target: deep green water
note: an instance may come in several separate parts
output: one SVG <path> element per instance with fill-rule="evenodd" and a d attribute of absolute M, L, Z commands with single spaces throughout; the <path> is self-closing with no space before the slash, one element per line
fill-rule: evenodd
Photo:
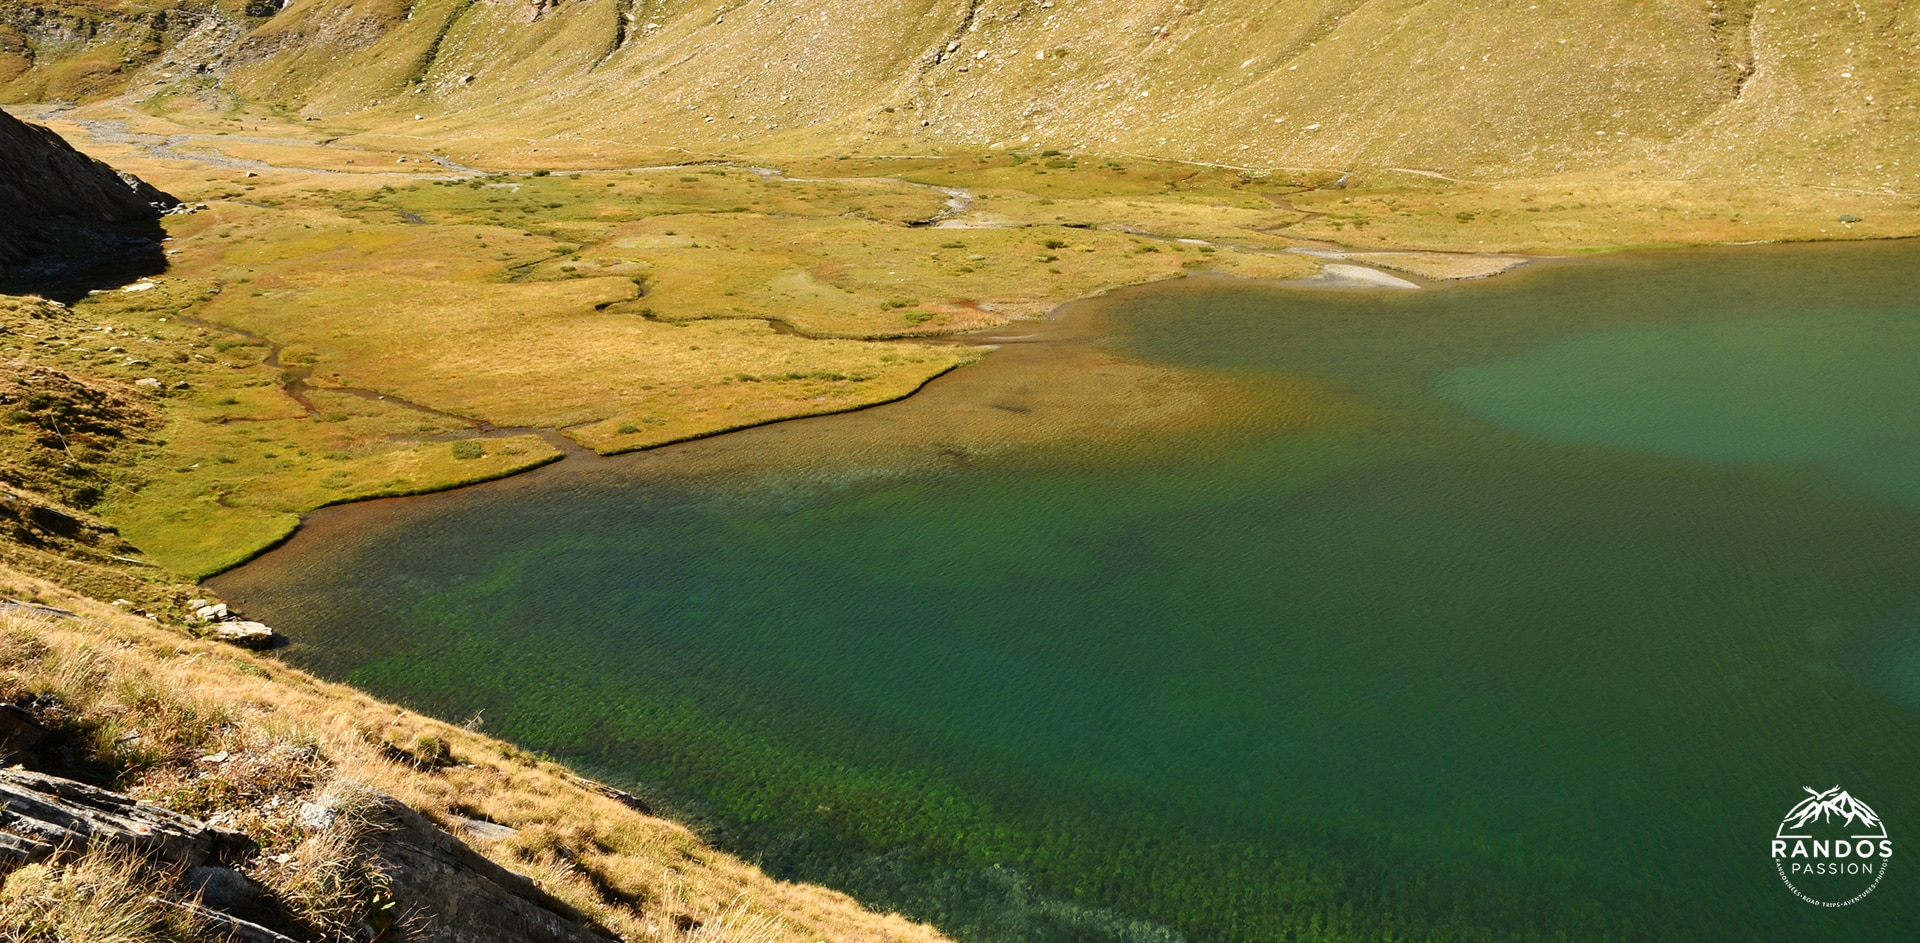
<path fill-rule="evenodd" d="M 1883 886 L 1859 905 L 1828 911 L 1797 901 L 1775 876 L 1766 841 L 1805 787 L 1840 785 L 1881 812 L 1896 843 L 1920 834 L 1920 244 L 1653 253 L 1542 268 L 1483 283 L 1410 293 L 1302 291 L 1198 281 L 1116 295 L 1091 311 L 1119 351 L 1247 384 L 1304 376 L 1348 399 L 1347 416 L 1306 431 L 1277 429 L 1257 411 L 1196 433 L 1157 433 L 1101 450 L 1028 448 L 941 469 L 832 459 L 832 421 L 816 423 L 827 458 L 785 471 L 777 455 L 732 474 L 673 477 L 611 462 L 591 475 L 557 473 L 372 509 L 218 581 L 223 593 L 298 639 L 291 660 L 456 720 L 484 707 L 488 729 L 642 787 L 695 817 L 722 843 L 789 877 L 829 882 L 973 940 L 1908 940 L 1920 933 L 1920 867 L 1896 855 Z"/>

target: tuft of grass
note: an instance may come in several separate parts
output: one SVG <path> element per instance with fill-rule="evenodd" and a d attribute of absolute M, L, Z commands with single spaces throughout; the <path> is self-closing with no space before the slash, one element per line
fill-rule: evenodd
<path fill-rule="evenodd" d="M 78 856 L 21 867 L 6 876 L 0 888 L 0 938 L 28 943 L 194 943 L 210 938 L 188 911 L 158 900 L 155 894 L 170 891 L 179 897 L 179 873 L 154 867 L 130 851 L 92 849 Z"/>
<path fill-rule="evenodd" d="M 273 890 L 292 915 L 322 939 L 348 940 L 364 923 L 379 932 L 392 924 L 397 916 L 389 880 L 371 857 L 365 840 L 375 827 L 376 796 L 368 786 L 351 779 L 337 778 L 321 790 L 314 803 L 333 812 L 332 826 L 312 831 L 284 855 L 284 860 L 267 859 L 258 878 Z"/>

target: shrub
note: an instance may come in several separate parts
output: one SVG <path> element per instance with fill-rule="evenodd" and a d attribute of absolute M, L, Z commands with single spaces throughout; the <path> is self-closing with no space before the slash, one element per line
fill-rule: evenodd
<path fill-rule="evenodd" d="M 482 458 L 485 450 L 479 441 L 470 439 L 453 442 L 451 449 L 452 455 L 457 460 L 469 460 Z"/>

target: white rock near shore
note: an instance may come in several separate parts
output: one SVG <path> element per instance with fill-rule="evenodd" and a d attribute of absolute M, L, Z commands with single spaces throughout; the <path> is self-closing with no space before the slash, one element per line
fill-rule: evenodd
<path fill-rule="evenodd" d="M 274 629 L 259 622 L 240 620 L 232 620 L 213 623 L 209 634 L 211 638 L 250 649 L 261 650 L 273 647 L 278 636 Z"/>
<path fill-rule="evenodd" d="M 201 598 L 187 602 L 195 619 L 208 625 L 206 637 L 255 650 L 262 650 L 274 647 L 279 637 L 274 629 L 262 623 L 242 619 L 223 603 L 209 603 Z"/>

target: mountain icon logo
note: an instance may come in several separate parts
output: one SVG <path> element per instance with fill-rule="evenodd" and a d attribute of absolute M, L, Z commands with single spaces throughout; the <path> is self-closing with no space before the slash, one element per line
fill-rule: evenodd
<path fill-rule="evenodd" d="M 1883 818 L 1868 805 L 1837 785 L 1825 790 L 1802 787 L 1808 795 L 1796 803 L 1781 820 L 1770 844 L 1776 870 L 1788 889 L 1807 903 L 1827 908 L 1854 905 L 1879 886 L 1894 850 Z"/>
<path fill-rule="evenodd" d="M 1879 829 L 1879 837 L 1885 837 L 1885 828 L 1876 812 L 1836 785 L 1823 793 L 1804 787 L 1809 796 L 1794 807 L 1783 821 L 1779 833 L 1783 835 L 1788 828 L 1804 832 L 1812 822 L 1824 823 L 1837 819 L 1852 828 L 1857 821 L 1862 829 Z"/>

